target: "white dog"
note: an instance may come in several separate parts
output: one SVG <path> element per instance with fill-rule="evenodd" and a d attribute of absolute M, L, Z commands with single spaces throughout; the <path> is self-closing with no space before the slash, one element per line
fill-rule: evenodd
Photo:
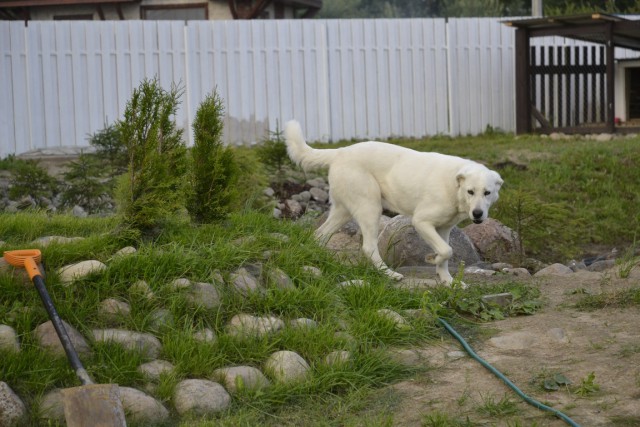
<path fill-rule="evenodd" d="M 435 251 L 435 258 L 428 260 L 436 265 L 436 272 L 440 280 L 446 284 L 451 284 L 452 277 L 448 269 L 448 261 L 452 255 L 449 239 L 451 229 L 466 217 L 479 224 L 487 218 L 490 206 L 498 200 L 500 187 L 504 183 L 499 174 L 478 163 L 462 158 L 435 153 L 421 152 L 382 142 L 368 141 L 337 149 L 313 149 L 306 144 L 299 122 L 292 120 L 286 124 L 284 131 L 289 157 L 305 170 L 328 167 L 331 207 L 327 220 L 316 230 L 316 236 L 322 241 L 328 240 L 333 233 L 352 218 L 359 224 L 363 238 L 362 249 L 375 265 L 394 279 L 402 279 L 402 275 L 390 269 L 383 261 L 378 249 L 379 220 L 384 208 L 397 213 L 412 217 L 412 223 L 419 234 Z"/>

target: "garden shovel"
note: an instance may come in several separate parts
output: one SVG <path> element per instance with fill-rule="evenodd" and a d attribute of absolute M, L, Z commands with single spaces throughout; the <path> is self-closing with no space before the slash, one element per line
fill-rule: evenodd
<path fill-rule="evenodd" d="M 71 366 L 83 385 L 62 390 L 64 410 L 67 427 L 115 427 L 126 426 L 126 422 L 118 385 L 114 384 L 95 384 L 89 376 L 82 364 L 66 330 L 53 304 L 38 266 L 41 258 L 41 252 L 36 249 L 24 250 L 4 251 L 4 258 L 11 266 L 24 268 L 35 286 L 64 349 Z"/>

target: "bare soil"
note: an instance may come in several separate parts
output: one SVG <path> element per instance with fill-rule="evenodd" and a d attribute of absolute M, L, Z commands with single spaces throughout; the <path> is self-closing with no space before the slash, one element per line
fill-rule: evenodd
<path fill-rule="evenodd" d="M 469 342 L 478 354 L 504 374 L 525 393 L 535 399 L 564 413 L 580 426 L 640 426 L 640 308 L 637 304 L 627 308 L 608 307 L 587 311 L 576 308 L 576 303 L 588 294 L 610 293 L 637 287 L 640 283 L 640 267 L 636 266 L 627 279 L 618 278 L 618 267 L 603 273 L 579 272 L 571 275 L 520 279 L 540 288 L 544 304 L 543 308 L 534 314 L 481 324 L 479 335 Z M 406 426 L 457 425 L 490 426 L 565 426 L 565 422 L 548 413 L 527 404 L 501 381 L 471 357 L 461 354 L 462 347 L 451 337 L 445 337 L 439 345 L 432 345 L 418 350 L 434 369 L 389 387 L 402 397 L 392 409 L 393 425 Z M 568 386 L 560 386 L 558 391 L 547 391 L 543 386 L 544 378 L 552 378 L 554 374 L 562 374 L 573 383 Z M 593 383 L 599 385 L 599 390 L 584 397 L 574 393 L 591 372 L 595 375 Z M 504 399 L 510 400 L 514 414 L 501 416 L 499 409 L 510 405 L 498 405 Z M 444 413 L 453 424 L 438 424 L 430 422 Z"/>

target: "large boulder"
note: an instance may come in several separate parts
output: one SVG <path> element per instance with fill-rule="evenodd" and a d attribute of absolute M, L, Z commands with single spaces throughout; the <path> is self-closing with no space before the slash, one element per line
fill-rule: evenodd
<path fill-rule="evenodd" d="M 414 266 L 431 265 L 424 259 L 429 255 L 434 253 L 433 249 L 425 242 L 412 225 L 410 217 L 399 215 L 390 219 L 381 230 L 378 244 L 381 255 L 384 260 L 390 267 L 395 268 L 402 266 Z M 450 245 L 453 250 L 453 256 L 448 263 L 454 268 L 462 261 L 467 265 L 474 265 L 481 261 L 480 257 L 471 241 L 458 227 L 454 227 L 450 234 Z"/>
<path fill-rule="evenodd" d="M 465 227 L 463 231 L 473 243 L 482 257 L 489 262 L 500 262 L 514 257 L 520 246 L 518 234 L 502 223 L 492 218 L 489 218 L 480 224 L 471 224 Z"/>

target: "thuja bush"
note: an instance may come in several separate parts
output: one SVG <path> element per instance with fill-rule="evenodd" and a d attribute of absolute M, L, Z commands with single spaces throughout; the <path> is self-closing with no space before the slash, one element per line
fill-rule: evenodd
<path fill-rule="evenodd" d="M 77 160 L 72 162 L 68 165 L 67 170 L 63 175 L 65 188 L 62 192 L 61 199 L 63 206 L 71 207 L 76 205 L 80 206 L 90 213 L 95 213 L 108 209 L 111 205 L 111 199 L 112 193 L 109 181 L 104 178 L 105 175 L 104 164 L 98 156 L 85 154 L 84 153 L 79 156 Z"/>
<path fill-rule="evenodd" d="M 187 209 L 194 220 L 201 223 L 215 222 L 227 217 L 237 193 L 234 184 L 238 181 L 239 169 L 234 153 L 229 147 L 225 147 L 222 141 L 224 107 L 223 101 L 215 91 L 200 104 L 192 127 L 194 132 L 194 145 L 191 151 L 191 157 L 190 186 L 187 199 Z"/>
<path fill-rule="evenodd" d="M 177 128 L 173 118 L 176 113 L 182 91 L 174 85 L 169 92 L 160 87 L 156 79 L 145 79 L 135 91 L 126 106 L 124 117 L 117 125 L 120 137 L 126 146 L 128 157 L 128 171 L 119 192 L 121 208 L 125 224 L 146 234 L 154 231 L 162 222 L 184 206 L 184 184 L 187 168 L 186 147 L 182 139 L 182 130 Z"/>
<path fill-rule="evenodd" d="M 103 172 L 112 181 L 118 176 L 124 173 L 128 170 L 128 160 L 127 149 L 125 141 L 121 138 L 119 126 L 115 124 L 107 125 L 102 129 L 89 136 L 89 142 L 96 150 L 94 156 L 99 158 L 107 168 Z"/>
<path fill-rule="evenodd" d="M 291 169 L 293 165 L 287 154 L 287 149 L 282 130 L 276 125 L 276 131 L 269 131 L 268 135 L 257 148 L 258 157 L 265 167 L 267 171 L 271 173 L 275 181 L 273 184 L 281 189 L 285 179 L 286 171 Z"/>
<path fill-rule="evenodd" d="M 7 168 L 11 173 L 9 195 L 10 198 L 15 199 L 26 196 L 30 196 L 38 206 L 42 205 L 42 197 L 51 198 L 58 192 L 59 184 L 57 180 L 49 174 L 45 168 L 41 166 L 37 160 L 27 160 L 17 159 L 12 157 L 6 162 Z"/>

